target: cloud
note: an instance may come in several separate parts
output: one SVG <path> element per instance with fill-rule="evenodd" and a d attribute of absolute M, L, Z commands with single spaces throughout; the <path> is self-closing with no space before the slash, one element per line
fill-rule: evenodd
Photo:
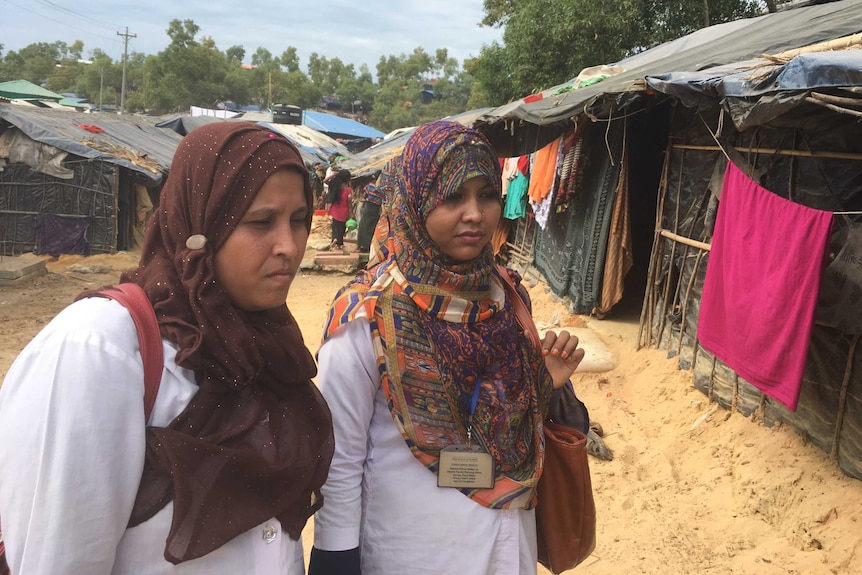
<path fill-rule="evenodd" d="M 31 2 L 27 0 L 4 0 L 2 33 L 3 54 L 39 42 L 84 42 L 84 56 L 97 47 L 118 61 L 122 56 L 124 39 L 116 32 L 134 34 L 128 44 L 129 51 L 154 55 L 170 43 L 166 31 L 172 19 L 193 20 L 200 29 L 198 37 L 210 36 L 221 51 L 238 44 L 246 49 L 246 63 L 259 46 L 278 56 L 290 46 L 295 47 L 303 69 L 312 53 L 331 59 L 336 57 L 357 68 L 366 63 L 373 74 L 381 56 L 410 54 L 419 46 L 432 56 L 438 49 L 446 48 L 450 56 L 463 63 L 466 58 L 478 55 L 483 45 L 500 40 L 501 30 L 478 26 L 482 16 L 482 0 L 438 0 L 430 1 L 405 0 L 330 0 L 298 7 L 294 2 L 277 3 L 252 0 L 234 3 L 214 2 L 210 0 L 147 0 L 92 0 L 85 5 L 71 2 L 72 8 L 62 8 L 59 2 Z"/>

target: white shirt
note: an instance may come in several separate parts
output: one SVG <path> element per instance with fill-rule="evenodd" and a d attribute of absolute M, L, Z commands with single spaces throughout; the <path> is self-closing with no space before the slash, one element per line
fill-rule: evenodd
<path fill-rule="evenodd" d="M 324 506 L 315 516 L 314 545 L 322 550 L 337 551 L 361 547 L 362 572 L 374 575 L 432 574 L 509 575 L 534 575 L 537 570 L 535 516 L 533 510 L 495 510 L 479 505 L 455 489 L 436 487 L 436 476 L 414 458 L 394 423 L 381 387 L 368 322 L 362 318 L 342 326 L 320 349 L 318 382 L 332 412 L 335 435 L 335 453 L 327 481 L 323 488 Z"/>
<path fill-rule="evenodd" d="M 206 556 L 174 566 L 164 559 L 165 542 L 171 523 L 173 507 L 171 502 L 151 519 L 132 529 L 126 529 L 144 464 L 145 440 L 143 367 L 135 327 L 130 315 L 119 303 L 102 298 L 91 298 L 74 303 L 59 314 L 27 345 L 11 367 L 0 391 L 0 515 L 10 568 L 15 575 L 85 574 L 90 575 L 147 575 L 172 574 L 195 575 L 278 574 L 301 575 L 304 571 L 302 545 L 283 532 L 275 518 L 237 537 Z M 150 425 L 166 426 L 182 411 L 197 390 L 193 372 L 175 365 L 176 347 L 163 340 L 164 370 Z"/>

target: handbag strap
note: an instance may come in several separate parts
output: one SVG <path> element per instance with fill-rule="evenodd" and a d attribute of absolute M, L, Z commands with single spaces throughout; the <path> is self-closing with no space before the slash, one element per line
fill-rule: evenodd
<path fill-rule="evenodd" d="M 152 413 L 160 385 L 163 366 L 163 351 L 161 335 L 156 315 L 146 294 L 141 287 L 133 283 L 122 283 L 102 289 L 99 295 L 116 301 L 127 308 L 135 324 L 140 346 L 144 370 L 144 381 L 145 387 L 144 402 L 145 422 Z"/>
<path fill-rule="evenodd" d="M 512 307 L 518 323 L 524 331 L 524 333 L 534 346 L 541 357 L 542 353 L 542 346 L 540 337 L 531 313 L 521 295 L 512 280 L 507 269 L 501 265 L 497 265 L 497 271 L 503 281 L 503 286 L 506 292 L 507 297 L 512 303 Z"/>

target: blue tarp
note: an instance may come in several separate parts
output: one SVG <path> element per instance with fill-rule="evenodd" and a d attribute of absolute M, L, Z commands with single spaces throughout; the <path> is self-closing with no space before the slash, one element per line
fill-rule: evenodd
<path fill-rule="evenodd" d="M 371 139 L 382 138 L 385 134 L 380 131 L 361 123 L 350 119 L 328 114 L 306 110 L 303 115 L 303 123 L 308 126 L 316 130 L 332 136 L 337 134 L 338 137 L 365 138 Z"/>

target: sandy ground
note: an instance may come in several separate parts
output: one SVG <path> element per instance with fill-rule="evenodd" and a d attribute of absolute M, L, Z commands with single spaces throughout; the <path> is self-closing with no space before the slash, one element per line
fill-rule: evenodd
<path fill-rule="evenodd" d="M 650 574 L 862 574 L 862 482 L 845 477 L 828 456 L 786 427 L 768 427 L 710 404 L 705 396 L 692 386 L 691 373 L 682 370 L 660 350 L 636 350 L 637 312 L 601 321 L 568 314 L 541 283 L 531 289 L 537 323 L 559 323 L 590 331 L 612 356 L 613 370 L 576 374 L 574 386 L 604 430 L 606 442 L 616 455 L 611 462 L 591 458 L 592 479 L 598 511 L 598 541 L 595 553 L 571 573 L 590 575 Z M 82 290 L 116 282 L 120 272 L 136 263 L 133 253 L 88 257 L 65 256 L 48 264 L 50 273 L 17 287 L 0 286 L 0 377 L 4 376 L 15 356 L 37 331 Z M 348 275 L 307 273 L 295 280 L 288 302 L 312 351 L 316 351 L 326 306 Z M 305 531 L 306 550 L 310 549 L 312 524 Z"/>

